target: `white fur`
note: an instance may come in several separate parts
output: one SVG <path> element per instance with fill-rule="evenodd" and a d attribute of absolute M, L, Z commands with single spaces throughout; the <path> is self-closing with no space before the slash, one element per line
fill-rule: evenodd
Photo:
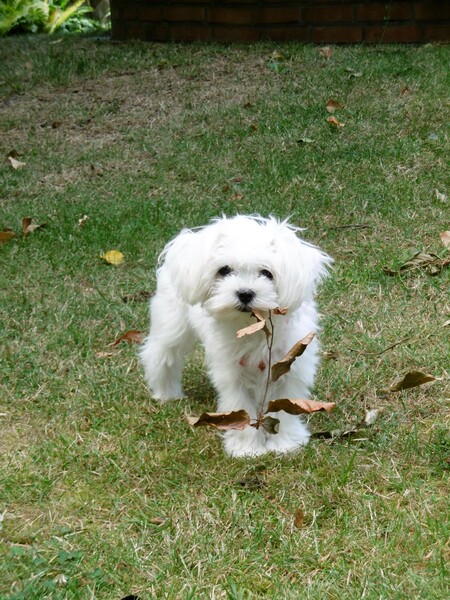
<path fill-rule="evenodd" d="M 325 275 L 331 259 L 315 247 L 299 239 L 296 234 L 299 230 L 286 222 L 254 216 L 217 219 L 207 226 L 196 230 L 183 230 L 161 253 L 156 293 L 150 304 L 151 330 L 140 352 L 146 378 L 154 398 L 162 402 L 182 396 L 181 379 L 184 360 L 198 337 L 204 346 L 209 374 L 218 393 L 218 411 L 223 412 L 244 409 L 255 419 L 260 406 L 267 377 L 268 351 L 266 336 L 261 332 L 237 339 L 236 331 L 256 321 L 249 313 L 242 310 L 288 308 L 287 315 L 273 316 L 274 328 L 272 364 L 281 359 L 296 342 L 310 332 L 318 332 L 318 317 L 314 300 L 317 285 Z M 271 415 L 280 420 L 279 434 L 271 434 L 260 428 L 248 427 L 241 431 L 231 430 L 224 434 L 224 449 L 232 456 L 255 456 L 269 451 L 282 452 L 292 451 L 308 442 L 310 434 L 300 418 L 283 412 Z M 307 397 L 313 384 L 318 362 L 318 343 L 315 338 L 300 358 L 294 362 L 289 373 L 270 385 L 267 399 Z M 238 291 L 255 295 L 246 305 L 237 296 Z M 217 273 L 226 265 L 232 271 L 225 275 Z M 274 279 L 269 278 L 264 270 L 269 271 Z"/>

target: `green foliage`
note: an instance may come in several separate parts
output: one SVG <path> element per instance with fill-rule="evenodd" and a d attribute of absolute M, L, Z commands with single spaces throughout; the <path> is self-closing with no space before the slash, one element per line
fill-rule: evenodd
<path fill-rule="evenodd" d="M 0 5 L 0 35 L 5 35 L 11 31 L 19 29 L 34 33 L 39 32 L 51 34 L 58 30 L 73 33 L 85 33 L 102 27 L 99 23 L 86 17 L 87 13 L 93 12 L 86 0 L 37 0 L 4 0 Z"/>

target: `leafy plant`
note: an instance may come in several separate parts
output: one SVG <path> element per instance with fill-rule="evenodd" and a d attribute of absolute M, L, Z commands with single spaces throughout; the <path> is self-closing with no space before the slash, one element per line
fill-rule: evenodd
<path fill-rule="evenodd" d="M 91 6 L 84 0 L 4 0 L 0 6 L 0 35 L 5 35 L 13 29 L 20 28 L 32 32 L 43 32 L 51 35 L 58 30 L 70 32 L 87 32 L 102 26 L 95 21 L 86 17 L 86 14 L 92 12 Z"/>
<path fill-rule="evenodd" d="M 44 0 L 5 0 L 0 7 L 0 34 L 4 35 L 17 26 L 21 26 L 32 31 L 36 31 L 39 24 L 48 19 L 49 13 L 49 4 Z"/>

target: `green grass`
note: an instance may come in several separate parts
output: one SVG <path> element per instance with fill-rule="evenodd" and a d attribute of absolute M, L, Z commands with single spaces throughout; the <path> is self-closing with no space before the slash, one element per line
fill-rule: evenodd
<path fill-rule="evenodd" d="M 447 256 L 438 234 L 448 228 L 448 193 L 448 48 L 444 46 L 408 47 L 337 47 L 328 61 L 312 46 L 284 45 L 281 70 L 269 66 L 275 45 L 238 46 L 114 44 L 105 39 L 67 37 L 47 39 L 39 37 L 11 37 L 0 41 L 0 230 L 9 227 L 20 233 L 22 217 L 30 216 L 47 227 L 0 246 L 0 433 L 0 597 L 7 599 L 118 599 L 134 592 L 142 598 L 300 598 L 311 599 L 448 598 L 448 352 L 448 270 L 433 277 L 421 270 L 389 278 L 382 266 L 398 267 L 420 249 Z M 304 235 L 335 257 L 333 274 L 320 291 L 323 350 L 337 352 L 337 360 L 322 361 L 314 397 L 338 403 L 334 414 L 313 416 L 310 425 L 313 431 L 341 428 L 359 421 L 368 407 L 384 409 L 375 426 L 350 439 L 315 440 L 298 455 L 241 460 L 226 458 L 214 432 L 190 429 L 183 416 L 214 408 L 214 394 L 205 376 L 199 350 L 184 373 L 188 399 L 159 406 L 150 399 L 133 345 L 109 346 L 124 331 L 149 327 L 146 302 L 123 302 L 122 296 L 155 289 L 154 270 L 159 250 L 182 227 L 199 225 L 218 215 L 238 212 L 291 216 L 294 223 L 308 228 Z M 429 372 L 440 380 L 408 391 L 388 395 L 382 390 L 413 369 Z M 328 126 L 325 105 L 331 97 L 344 106 L 335 115 L 346 126 L 337 131 Z M 107 266 L 98 255 L 115 247 L 126 255 L 124 265 Z M 6 158 L 13 149 L 26 167 L 13 170 Z M 306 515 L 300 530 L 293 525 L 298 508 Z M 82 229 L 77 221 L 86 214 L 90 218 Z"/>

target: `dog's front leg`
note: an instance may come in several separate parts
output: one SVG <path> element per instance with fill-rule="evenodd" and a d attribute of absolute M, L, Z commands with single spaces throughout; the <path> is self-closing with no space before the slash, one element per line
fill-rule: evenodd
<path fill-rule="evenodd" d="M 163 288 L 157 292 L 151 303 L 151 329 L 140 352 L 140 357 L 144 367 L 146 380 L 152 392 L 152 397 L 163 402 L 171 399 L 183 397 L 181 381 L 185 357 L 191 350 L 195 338 L 190 324 L 187 318 L 188 308 L 186 304 L 176 297 L 172 290 Z"/>

